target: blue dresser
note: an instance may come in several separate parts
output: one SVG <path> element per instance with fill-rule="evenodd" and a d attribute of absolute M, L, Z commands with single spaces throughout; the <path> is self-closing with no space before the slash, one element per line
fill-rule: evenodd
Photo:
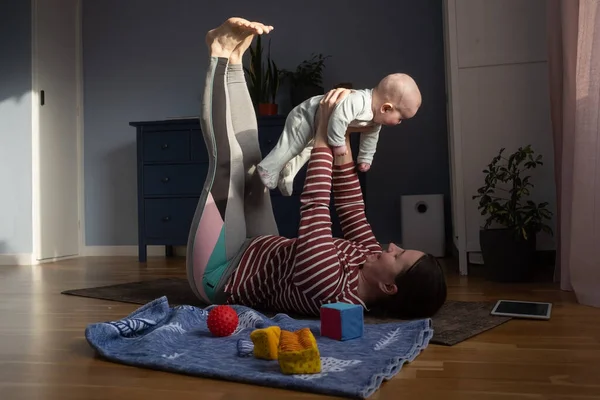
<path fill-rule="evenodd" d="M 208 170 L 208 157 L 198 119 L 173 119 L 171 120 L 132 122 L 128 125 L 135 127 L 137 132 L 138 219 L 138 232 L 139 262 L 145 262 L 147 258 L 147 245 L 166 245 L 166 256 L 172 255 L 174 246 L 186 246 L 189 230 Z M 294 194 L 288 197 L 283 195 L 276 189 L 271 191 L 272 204 L 280 235 L 292 238 L 296 236 L 299 223 L 299 199 L 305 176 L 306 166 L 297 176 L 294 183 Z M 274 147 L 283 129 L 285 116 L 258 117 L 259 140 L 261 152 L 264 156 Z M 333 236 L 342 237 L 337 217 L 332 211 Z M 353 137 L 353 154 L 357 155 L 358 137 Z M 359 174 L 364 194 L 366 184 L 364 174 Z"/>

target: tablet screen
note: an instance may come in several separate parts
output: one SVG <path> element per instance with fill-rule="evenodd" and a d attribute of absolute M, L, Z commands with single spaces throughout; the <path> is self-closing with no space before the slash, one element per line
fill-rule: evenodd
<path fill-rule="evenodd" d="M 515 302 L 511 302 L 501 301 L 495 311 L 499 313 L 519 314 L 532 315 L 536 315 L 543 316 L 547 314 L 548 310 L 548 304 L 527 303 Z"/>

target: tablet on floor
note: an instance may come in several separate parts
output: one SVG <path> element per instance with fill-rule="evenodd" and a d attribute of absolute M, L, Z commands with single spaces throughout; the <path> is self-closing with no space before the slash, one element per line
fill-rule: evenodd
<path fill-rule="evenodd" d="M 552 304 L 545 302 L 517 301 L 515 300 L 499 300 L 494 307 L 491 312 L 492 315 L 513 317 L 515 318 L 538 319 L 549 320 L 551 314 Z"/>

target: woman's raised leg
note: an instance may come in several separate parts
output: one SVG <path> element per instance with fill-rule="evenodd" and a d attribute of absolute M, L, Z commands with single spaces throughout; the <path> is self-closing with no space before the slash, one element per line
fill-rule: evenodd
<path fill-rule="evenodd" d="M 206 39 L 209 50 L 209 64 L 207 70 L 201 113 L 201 127 L 209 157 L 209 169 L 203 189 L 190 229 L 187 250 L 187 270 L 189 283 L 196 295 L 206 302 L 212 303 L 219 274 L 237 253 L 246 240 L 246 227 L 244 211 L 244 171 L 242 151 L 235 137 L 230 115 L 231 108 L 229 102 L 226 81 L 228 61 L 229 57 L 238 44 L 251 35 L 264 33 L 266 26 L 238 18 L 230 18 L 221 26 L 208 32 Z M 248 109 L 247 113 L 253 113 L 254 109 Z"/>
<path fill-rule="evenodd" d="M 229 64 L 227 72 L 227 83 L 229 99 L 231 106 L 231 114 L 232 126 L 237 140 L 242 150 L 245 181 L 245 196 L 244 207 L 247 235 L 251 237 L 263 235 L 278 235 L 278 230 L 274 216 L 271 201 L 270 192 L 261 181 L 256 168 L 262 157 L 259 145 L 257 121 L 244 73 L 242 63 L 242 56 L 251 45 L 254 35 L 248 37 L 238 45 L 229 58 Z"/>

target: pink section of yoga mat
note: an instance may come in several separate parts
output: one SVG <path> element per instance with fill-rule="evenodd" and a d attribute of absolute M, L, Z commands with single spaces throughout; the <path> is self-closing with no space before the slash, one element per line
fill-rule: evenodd
<path fill-rule="evenodd" d="M 195 236 L 193 257 L 194 279 L 196 287 L 203 300 L 210 304 L 210 302 L 203 288 L 202 280 L 204 272 L 220 235 L 224 222 L 211 194 L 209 193 Z"/>

